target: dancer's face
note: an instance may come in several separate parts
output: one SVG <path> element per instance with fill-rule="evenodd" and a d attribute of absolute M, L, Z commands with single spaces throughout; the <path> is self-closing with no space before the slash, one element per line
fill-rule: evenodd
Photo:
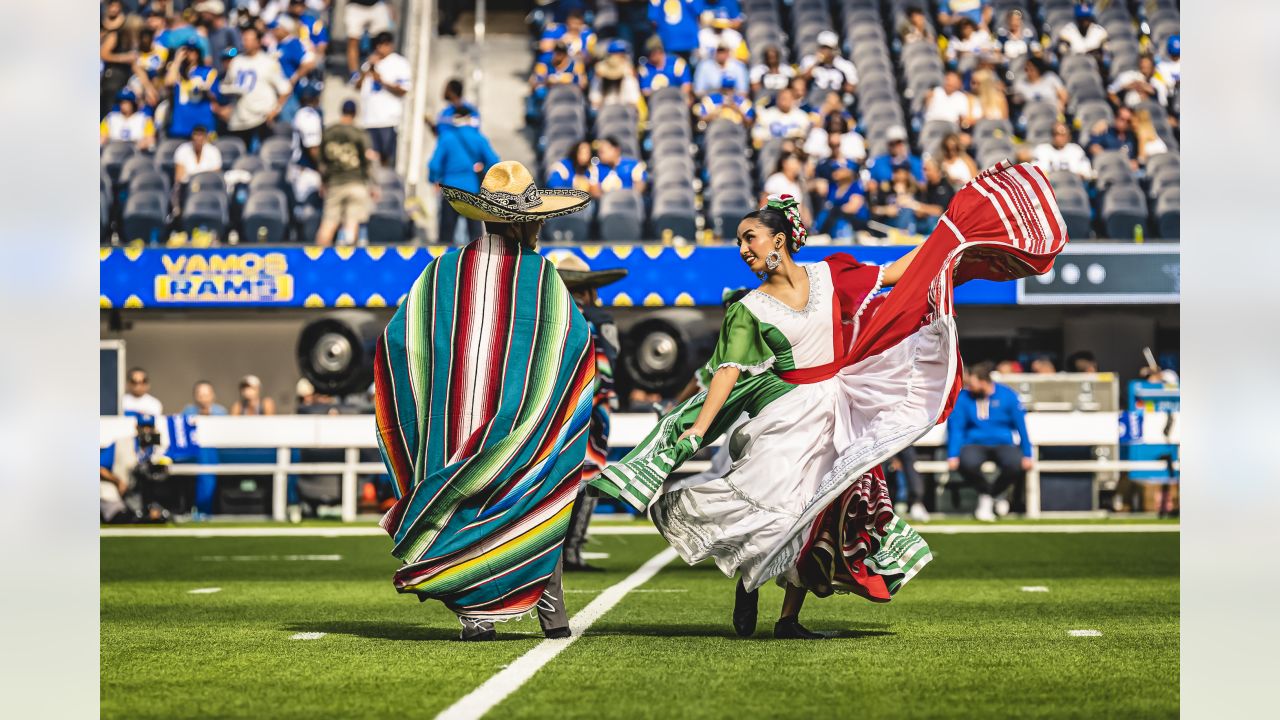
<path fill-rule="evenodd" d="M 738 245 L 741 256 L 753 273 L 759 274 L 767 271 L 765 259 L 768 254 L 776 250 L 782 252 L 781 247 L 786 241 L 781 233 L 773 233 L 768 226 L 753 217 L 742 221 L 737 230 Z"/>

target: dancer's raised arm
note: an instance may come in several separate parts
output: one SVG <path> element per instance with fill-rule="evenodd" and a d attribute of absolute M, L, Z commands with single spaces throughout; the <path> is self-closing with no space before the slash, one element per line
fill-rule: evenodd
<path fill-rule="evenodd" d="M 894 285 L 899 281 L 922 246 L 917 246 L 908 253 L 886 267 L 883 275 L 882 284 L 883 287 L 889 287 Z"/>

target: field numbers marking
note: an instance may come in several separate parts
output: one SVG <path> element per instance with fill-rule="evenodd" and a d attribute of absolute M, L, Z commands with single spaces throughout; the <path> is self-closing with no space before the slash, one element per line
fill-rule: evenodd
<path fill-rule="evenodd" d="M 437 716 L 437 720 L 474 720 L 481 717 L 524 684 L 541 668 L 580 637 L 592 624 L 620 602 L 625 596 L 650 579 L 677 556 L 675 549 L 667 548 L 650 559 L 626 578 L 608 588 L 570 619 L 572 634 L 569 638 L 557 640 L 548 639 L 544 640 Z"/>

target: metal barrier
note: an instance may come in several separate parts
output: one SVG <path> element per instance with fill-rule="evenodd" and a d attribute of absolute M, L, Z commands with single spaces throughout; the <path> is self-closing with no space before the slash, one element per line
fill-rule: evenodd
<path fill-rule="evenodd" d="M 373 416 L 310 416 L 251 417 L 203 416 L 196 418 L 197 439 L 202 447 L 234 449 L 275 449 L 275 463 L 198 465 L 177 463 L 171 467 L 174 475 L 216 474 L 225 476 L 272 475 L 272 519 L 285 520 L 287 483 L 289 475 L 341 474 L 341 516 L 344 521 L 355 521 L 358 476 L 385 473 L 382 463 L 359 462 L 359 450 L 377 447 Z M 1026 473 L 1026 516 L 1040 517 L 1040 472 L 1094 473 L 1095 502 L 1098 473 L 1163 470 L 1170 467 L 1162 461 L 1105 459 L 1089 460 L 1039 460 L 1039 447 L 1090 447 L 1107 449 L 1114 459 L 1118 454 L 1119 428 L 1115 413 L 1028 413 L 1026 422 L 1035 447 L 1032 469 Z M 656 423 L 656 415 L 649 413 L 615 414 L 610 441 L 613 448 L 628 448 L 640 443 Z M 100 447 L 135 434 L 134 421 L 127 417 L 103 416 L 100 423 Z M 293 463 L 291 456 L 292 449 L 344 449 L 344 462 Z M 914 445 L 918 448 L 945 447 L 947 430 L 943 424 L 933 429 Z M 946 461 L 918 460 L 915 467 L 921 473 L 948 473 Z M 705 461 L 690 461 L 681 468 L 682 473 L 702 472 L 710 465 Z M 1163 427 L 1164 414 L 1152 413 L 1149 422 L 1152 427 Z M 1176 431 L 1166 442 L 1177 445 L 1180 441 Z"/>

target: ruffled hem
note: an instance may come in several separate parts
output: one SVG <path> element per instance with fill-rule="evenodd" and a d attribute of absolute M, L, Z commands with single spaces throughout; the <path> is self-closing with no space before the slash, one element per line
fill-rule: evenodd
<path fill-rule="evenodd" d="M 776 357 L 771 357 L 761 363 L 753 365 L 747 365 L 731 362 L 721 362 L 712 372 L 712 374 L 725 367 L 733 367 L 738 369 L 743 373 L 749 376 L 758 375 L 770 370 L 774 365 L 776 361 Z M 698 383 L 701 384 L 700 378 Z"/>

